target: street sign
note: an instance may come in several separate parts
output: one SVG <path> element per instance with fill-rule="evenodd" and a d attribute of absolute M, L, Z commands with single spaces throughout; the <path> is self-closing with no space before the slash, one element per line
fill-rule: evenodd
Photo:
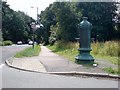
<path fill-rule="evenodd" d="M 31 28 L 34 29 L 36 28 L 36 25 L 33 21 L 31 24 Z"/>
<path fill-rule="evenodd" d="M 32 29 L 35 29 L 36 27 L 35 23 L 34 25 L 33 23 L 31 26 Z"/>

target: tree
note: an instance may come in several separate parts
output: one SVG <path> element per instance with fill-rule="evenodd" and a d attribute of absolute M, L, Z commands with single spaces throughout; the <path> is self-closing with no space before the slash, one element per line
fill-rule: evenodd
<path fill-rule="evenodd" d="M 52 7 L 52 4 L 50 4 L 49 7 L 48 7 L 43 11 L 41 12 L 40 17 L 40 21 L 41 23 L 44 27 L 44 33 L 42 34 L 44 34 L 43 38 L 45 45 L 49 44 L 50 28 L 50 26 L 55 24 L 56 23 L 55 18 L 54 12 L 53 14 L 51 7 Z"/>
<path fill-rule="evenodd" d="M 49 37 L 53 35 L 50 34 L 53 34 L 54 31 L 50 30 L 50 26 L 56 27 L 57 25 L 58 31 L 57 29 L 55 33 L 56 33 L 58 37 L 62 39 L 60 40 L 71 41 L 75 41 L 75 39 L 78 35 L 77 30 L 77 19 L 74 13 L 75 12 L 72 12 L 70 8 L 68 3 L 62 2 L 63 3 L 59 2 L 55 2 L 45 9 L 45 11 L 41 12 L 40 19 L 41 17 L 41 23 L 44 25 L 45 29 L 45 37 L 43 38 L 47 37 L 45 41 L 48 41 Z"/>
<path fill-rule="evenodd" d="M 35 32 L 36 36 L 36 40 L 38 44 L 45 42 L 44 41 L 44 31 L 45 31 L 44 27 L 40 26 L 40 28 L 38 28 Z"/>
<path fill-rule="evenodd" d="M 58 29 L 57 33 L 61 39 L 61 40 L 70 41 L 75 41 L 75 39 L 78 35 L 77 29 L 77 25 L 78 21 L 74 13 L 75 12 L 72 12 L 69 6 L 69 3 L 61 2 L 56 2 L 52 5 L 54 6 L 52 7 L 54 12 L 56 16 L 56 20 L 58 25 Z"/>
<path fill-rule="evenodd" d="M 86 2 L 88 3 L 84 2 L 79 2 L 77 5 L 78 10 L 82 12 L 82 16 L 86 16 L 90 19 L 89 20 L 93 25 L 92 33 L 92 37 L 93 37 L 98 40 L 101 41 L 111 40 L 114 36 L 115 38 L 115 34 L 114 25 L 113 19 L 115 16 L 116 6 L 115 2 L 88 2 L 90 3 Z"/>
<path fill-rule="evenodd" d="M 54 38 L 58 38 L 62 40 L 67 42 L 71 41 L 75 41 L 75 38 L 79 36 L 78 29 L 78 24 L 82 21 L 82 17 L 86 16 L 87 18 L 88 16 L 88 21 L 89 21 L 93 24 L 92 33 L 92 38 L 95 38 L 95 40 L 102 41 L 111 40 L 117 38 L 118 33 L 115 29 L 115 23 L 113 20 L 116 15 L 116 11 L 117 7 L 115 2 L 55 2 L 45 9 L 45 11 L 42 11 L 40 16 L 41 20 L 41 22 L 44 26 L 45 30 L 44 35 L 46 36 L 43 38 L 47 37 L 47 38 L 43 40 L 46 40 L 45 41 L 49 39 L 49 41 L 54 40 Z M 118 24 L 117 26 L 116 24 L 117 29 L 119 28 Z"/>
<path fill-rule="evenodd" d="M 115 19 L 115 24 L 116 36 L 119 40 L 120 38 L 120 2 L 115 3 L 117 4 L 117 8 L 116 15 L 114 21 Z"/>
<path fill-rule="evenodd" d="M 22 41 L 26 43 L 27 43 L 28 38 L 32 37 L 30 36 L 31 32 L 30 34 L 31 31 L 30 28 L 31 30 L 30 26 L 31 20 L 33 20 L 32 18 L 27 15 L 23 12 L 19 11 L 17 12 L 11 9 L 10 9 L 9 5 L 5 2 L 3 2 L 2 5 L 2 10 L 3 8 L 2 13 L 2 17 L 3 15 L 2 22 L 2 27 L 3 39 L 6 40 L 10 40 L 14 42 L 15 43 L 18 41 Z"/>

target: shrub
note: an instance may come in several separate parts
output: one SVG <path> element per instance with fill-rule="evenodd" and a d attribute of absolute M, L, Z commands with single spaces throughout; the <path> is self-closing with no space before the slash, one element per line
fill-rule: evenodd
<path fill-rule="evenodd" d="M 70 42 L 60 41 L 56 43 L 56 48 L 57 48 L 60 49 L 58 48 L 63 49 L 78 49 L 79 48 L 79 44 L 78 43 Z"/>
<path fill-rule="evenodd" d="M 112 56 L 116 56 L 120 55 L 120 52 L 118 42 L 120 41 L 105 41 L 107 42 L 102 43 L 104 42 L 100 42 L 92 43 L 92 53 L 94 54 L 107 55 Z"/>
<path fill-rule="evenodd" d="M 101 55 L 112 56 L 112 57 L 115 56 L 116 57 L 120 56 L 120 54 L 119 43 L 118 45 L 119 41 L 107 41 L 105 42 L 94 42 L 91 44 L 92 52 L 93 54 L 97 55 L 97 54 Z M 70 42 L 58 41 L 60 42 L 55 43 L 57 49 L 64 49 L 62 50 L 67 49 L 75 49 L 75 50 L 79 48 L 79 43 Z"/>
<path fill-rule="evenodd" d="M 104 54 L 108 55 L 113 56 L 118 56 L 118 43 L 114 41 L 107 41 L 109 42 L 105 42 L 105 49 L 106 53 Z"/>
<path fill-rule="evenodd" d="M 116 65 L 120 64 L 120 60 L 118 59 L 118 55 L 120 55 L 120 50 L 118 44 L 119 41 L 108 41 L 104 42 L 96 42 L 96 43 L 94 42 L 90 45 L 92 46 L 92 50 L 91 52 L 94 57 L 95 55 L 95 58 L 99 58 L 103 59 L 108 60 L 112 63 Z M 49 46 L 49 48 L 58 54 L 62 55 L 69 58 L 69 59 L 73 61 L 74 59 L 75 61 L 75 57 L 79 52 L 77 50 L 79 47 L 79 43 L 70 42 L 58 41 L 60 42 L 56 42 L 53 46 Z"/>
<path fill-rule="evenodd" d="M 107 67 L 109 68 L 103 68 L 103 70 L 107 72 L 112 74 L 116 74 L 120 75 L 120 73 L 118 69 L 115 69 L 111 67 Z"/>
<path fill-rule="evenodd" d="M 95 43 L 94 41 L 91 45 L 92 49 L 92 51 L 94 54 L 98 54 L 100 47 L 100 43 L 98 42 Z"/>
<path fill-rule="evenodd" d="M 2 44 L 5 46 L 14 44 L 11 42 L 13 41 L 8 40 L 5 41 L 4 40 Z"/>
<path fill-rule="evenodd" d="M 3 44 L 4 43 L 0 42 L 0 46 L 3 46 Z"/>

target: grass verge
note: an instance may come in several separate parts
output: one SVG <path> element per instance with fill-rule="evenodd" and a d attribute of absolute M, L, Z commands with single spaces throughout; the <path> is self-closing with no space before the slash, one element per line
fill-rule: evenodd
<path fill-rule="evenodd" d="M 78 53 L 77 49 L 73 48 L 69 49 L 65 49 L 57 48 L 56 45 L 50 46 L 49 44 L 47 47 L 57 54 L 58 54 L 65 57 L 66 59 L 67 57 L 70 61 L 75 62 L 75 57 L 78 55 L 79 51 Z M 116 57 L 112 57 L 107 55 L 103 56 L 105 55 L 98 55 L 91 53 L 91 55 L 95 58 L 97 58 L 107 60 L 111 62 L 111 63 L 116 65 L 120 64 L 119 62 L 118 64 L 118 59 L 120 58 Z"/>
<path fill-rule="evenodd" d="M 54 52 L 55 53 L 69 59 L 70 61 L 75 62 L 75 58 L 78 53 L 78 51 L 73 48 L 71 49 L 59 48 L 58 49 L 56 45 L 51 46 L 49 45 L 46 47 L 48 48 Z"/>
<path fill-rule="evenodd" d="M 31 47 L 29 47 L 24 50 L 17 53 L 16 54 L 14 57 L 18 58 L 27 57 L 38 56 L 40 51 L 41 50 L 39 45 L 35 45 L 34 49 Z"/>
<path fill-rule="evenodd" d="M 75 62 L 75 57 L 76 57 L 76 55 L 78 55 L 79 52 L 78 52 L 78 50 L 77 50 L 79 48 L 78 45 L 75 45 L 75 43 L 68 43 L 68 44 L 67 43 L 62 43 L 62 46 L 61 43 L 57 43 L 57 44 L 51 46 L 49 45 L 47 47 L 50 49 L 54 52 L 69 59 L 71 61 Z M 106 60 L 110 61 L 112 64 L 115 64 L 115 65 L 120 65 L 120 60 L 119 59 L 118 56 L 115 55 L 115 56 L 110 56 L 110 55 L 105 54 L 101 52 L 105 52 L 105 49 L 100 46 L 96 46 L 96 44 L 95 44 L 94 43 L 92 44 L 92 48 L 93 49 L 91 53 L 92 56 L 95 58 Z M 99 51 L 95 51 L 98 50 L 98 49 L 95 50 L 96 47 L 98 47 L 99 48 Z M 116 50 L 116 52 L 119 52 Z M 114 42 L 112 42 L 114 44 Z M 59 46 L 58 44 L 60 44 Z M 118 47 L 116 47 L 118 49 Z M 97 52 L 97 54 L 95 52 Z M 100 52 L 99 54 L 98 52 Z M 110 51 L 109 52 L 110 53 Z M 103 45 L 102 45 L 103 46 Z M 104 50 L 104 51 L 103 50 Z M 115 52 L 115 51 L 114 51 Z M 102 53 L 102 54 L 101 53 Z"/>
<path fill-rule="evenodd" d="M 92 56 L 99 59 L 102 59 L 110 61 L 111 63 L 116 65 L 120 65 L 120 62 L 118 57 L 112 56 L 112 57 L 108 55 L 98 55 L 91 53 Z"/>
<path fill-rule="evenodd" d="M 103 70 L 111 74 L 116 74 L 120 75 L 120 71 L 118 69 L 114 69 L 111 67 L 107 67 L 109 68 L 103 68 Z"/>
<path fill-rule="evenodd" d="M 75 62 L 75 58 L 78 54 L 79 53 L 77 49 L 78 48 L 78 44 L 77 47 L 76 47 L 75 43 L 70 44 L 69 42 L 69 44 L 65 43 L 59 44 L 61 43 L 55 43 L 55 45 L 50 46 L 49 44 L 47 47 L 57 54 L 66 57 L 64 58 L 68 58 L 70 61 Z M 103 49 L 104 50 L 106 49 L 102 48 L 102 50 L 101 50 L 100 46 L 99 49 L 100 47 L 99 52 L 101 52 L 97 54 L 93 52 L 96 50 L 94 49 L 93 50 L 91 53 L 92 56 L 96 59 L 101 59 L 110 61 L 112 64 L 118 65 L 119 64 L 120 66 L 120 61 L 118 57 L 116 55 L 112 56 L 105 54 L 106 55 L 102 54 L 101 54 Z M 107 68 L 103 68 L 103 70 L 109 73 L 114 74 L 119 74 L 120 72 L 118 72 L 118 70 L 109 67 Z M 95 59 L 95 62 L 93 62 L 99 64 Z M 94 47 L 93 48 L 97 48 L 93 45 Z M 97 50 L 96 52 L 98 52 Z M 110 51 L 109 52 L 110 54 Z"/>

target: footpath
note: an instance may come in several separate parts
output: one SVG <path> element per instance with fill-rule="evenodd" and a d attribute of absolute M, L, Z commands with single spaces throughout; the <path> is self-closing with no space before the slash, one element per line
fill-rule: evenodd
<path fill-rule="evenodd" d="M 72 62 L 65 58 L 54 53 L 50 50 L 44 46 L 41 46 L 41 51 L 39 55 L 40 56 L 31 57 L 19 58 L 15 58 L 13 57 L 7 60 L 6 61 L 6 62 L 8 66 L 23 70 L 31 71 L 35 72 L 48 73 L 53 74 L 70 75 L 75 75 L 73 74 L 80 75 L 94 76 L 111 77 L 117 77 L 117 78 L 120 76 L 114 75 L 112 75 L 105 72 L 102 68 L 109 67 L 117 68 L 117 66 L 112 64 L 105 60 L 97 60 L 98 63 L 101 63 L 96 67 L 86 67 L 79 64 L 77 64 L 73 62 Z"/>

